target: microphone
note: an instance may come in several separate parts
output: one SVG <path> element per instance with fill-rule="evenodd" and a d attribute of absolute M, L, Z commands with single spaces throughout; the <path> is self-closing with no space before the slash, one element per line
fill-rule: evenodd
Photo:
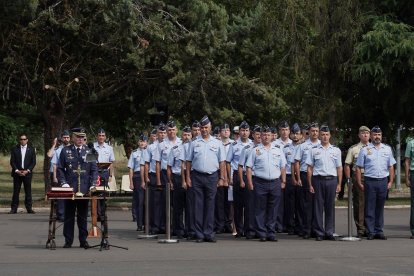
<path fill-rule="evenodd" d="M 94 147 L 92 142 L 89 142 L 87 146 L 91 149 L 92 153 L 96 153 L 96 149 Z"/>

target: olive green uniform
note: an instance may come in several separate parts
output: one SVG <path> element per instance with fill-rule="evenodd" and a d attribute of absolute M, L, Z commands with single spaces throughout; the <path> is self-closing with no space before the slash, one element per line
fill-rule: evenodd
<path fill-rule="evenodd" d="M 364 207 L 365 203 L 364 192 L 357 183 L 356 172 L 355 174 L 356 167 L 356 163 L 360 150 L 364 145 L 360 142 L 354 145 L 349 148 L 347 156 L 346 155 L 345 163 L 352 166 L 353 200 L 354 215 L 354 219 L 357 229 L 358 234 L 363 234 L 361 235 L 367 234 L 367 232 L 364 221 Z M 361 179 L 362 185 L 364 182 L 364 168 L 361 168 Z"/>

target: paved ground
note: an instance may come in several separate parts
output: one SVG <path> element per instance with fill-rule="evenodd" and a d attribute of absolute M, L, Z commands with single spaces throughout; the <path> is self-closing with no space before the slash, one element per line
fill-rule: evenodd
<path fill-rule="evenodd" d="M 126 275 L 285 275 L 412 275 L 414 270 L 414 240 L 410 240 L 409 224 L 409 209 L 388 209 L 385 213 L 385 233 L 388 237 L 387 241 L 369 241 L 365 239 L 360 242 L 337 242 L 306 240 L 284 234 L 279 234 L 277 243 L 253 241 L 235 238 L 228 234 L 216 235 L 218 242 L 215 244 L 181 241 L 177 244 L 159 244 L 154 240 L 136 240 L 135 223 L 131 222 L 131 212 L 109 211 L 110 224 L 110 244 L 129 247 L 129 251 L 113 248 L 100 252 L 96 249 L 85 250 L 78 247 L 77 240 L 71 249 L 63 249 L 64 240 L 61 226 L 57 231 L 57 251 L 44 249 L 47 238 L 48 216 L 45 212 L 32 215 L 21 213 L 14 215 L 0 214 L 0 275 Z M 336 213 L 337 232 L 343 234 L 347 232 L 347 210 L 339 209 Z M 90 245 L 99 244 L 99 239 L 88 239 Z"/>

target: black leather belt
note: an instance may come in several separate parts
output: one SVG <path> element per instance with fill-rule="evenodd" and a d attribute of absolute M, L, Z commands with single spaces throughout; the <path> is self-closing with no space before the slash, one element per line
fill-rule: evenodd
<path fill-rule="evenodd" d="M 315 175 L 317 176 L 313 176 L 320 179 L 328 180 L 337 179 L 337 177 L 335 176 L 325 176 Z"/>
<path fill-rule="evenodd" d="M 253 179 L 257 179 L 263 182 L 273 182 L 279 180 L 279 178 L 274 179 L 270 180 L 264 179 L 256 176 L 252 176 Z"/>
<path fill-rule="evenodd" d="M 368 180 L 377 181 L 381 181 L 387 179 L 387 177 L 381 178 L 376 178 L 366 177 L 365 175 L 365 179 Z"/>

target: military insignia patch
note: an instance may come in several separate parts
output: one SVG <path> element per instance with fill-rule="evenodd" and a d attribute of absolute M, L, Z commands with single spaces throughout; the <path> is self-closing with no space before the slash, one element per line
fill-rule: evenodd
<path fill-rule="evenodd" d="M 245 146 L 245 150 L 246 149 L 250 148 L 250 145 L 246 145 L 248 146 Z"/>
<path fill-rule="evenodd" d="M 319 155 L 320 153 L 321 152 L 317 152 L 316 155 Z"/>
<path fill-rule="evenodd" d="M 309 150 L 309 148 L 307 147 L 303 150 Z"/>
<path fill-rule="evenodd" d="M 72 164 L 69 164 L 69 169 L 72 169 Z"/>
<path fill-rule="evenodd" d="M 197 143 L 196 147 L 200 147 L 202 145 L 198 144 Z"/>
<path fill-rule="evenodd" d="M 367 154 L 370 155 L 371 155 L 371 152 L 369 147 L 367 147 Z"/>
<path fill-rule="evenodd" d="M 256 153 L 257 155 L 261 155 L 262 154 L 259 149 L 256 149 Z"/>

